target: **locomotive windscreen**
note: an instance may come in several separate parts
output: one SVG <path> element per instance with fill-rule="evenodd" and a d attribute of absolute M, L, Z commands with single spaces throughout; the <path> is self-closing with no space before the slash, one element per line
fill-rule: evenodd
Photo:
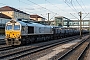
<path fill-rule="evenodd" d="M 30 26 L 28 26 L 28 33 L 34 33 L 34 27 Z"/>
<path fill-rule="evenodd" d="M 14 30 L 20 30 L 20 25 L 14 25 Z"/>
<path fill-rule="evenodd" d="M 12 30 L 12 25 L 7 25 L 6 28 L 6 30 Z"/>

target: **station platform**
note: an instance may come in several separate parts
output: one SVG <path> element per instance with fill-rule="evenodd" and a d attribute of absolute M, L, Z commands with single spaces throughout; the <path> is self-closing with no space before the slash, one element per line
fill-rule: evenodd
<path fill-rule="evenodd" d="M 90 49 L 86 58 L 86 60 L 90 60 Z"/>
<path fill-rule="evenodd" d="M 49 53 L 41 57 L 37 58 L 37 60 L 48 60 L 54 56 L 56 56 L 59 53 L 70 47 L 70 46 L 72 46 L 78 43 L 78 42 L 80 42 L 81 40 L 88 38 L 89 36 L 84 36 L 84 37 L 82 37 L 82 39 L 76 39 L 77 40 L 71 41 L 72 42 L 67 43 L 60 46 L 59 46 L 53 49 L 53 48 L 51 53 Z M 90 60 L 90 57 L 88 58 Z M 90 56 L 90 55 L 89 56 Z"/>

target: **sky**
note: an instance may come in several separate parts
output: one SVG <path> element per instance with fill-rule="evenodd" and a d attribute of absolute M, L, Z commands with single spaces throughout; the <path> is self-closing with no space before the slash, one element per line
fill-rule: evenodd
<path fill-rule="evenodd" d="M 79 19 L 80 16 L 79 15 L 80 10 L 83 14 L 82 15 L 82 19 L 90 19 L 89 15 L 90 17 L 90 0 L 0 0 L 0 7 L 6 6 L 10 6 L 25 12 L 29 14 L 36 14 L 41 16 L 47 19 L 48 17 L 48 12 L 50 17 L 49 19 L 52 20 L 54 20 L 54 17 L 61 16 L 68 17 L 66 18 L 73 19 Z"/>

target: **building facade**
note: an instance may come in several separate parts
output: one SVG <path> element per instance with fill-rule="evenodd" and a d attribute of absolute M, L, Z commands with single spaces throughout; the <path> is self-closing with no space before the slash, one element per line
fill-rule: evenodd
<path fill-rule="evenodd" d="M 67 27 L 71 27 L 80 28 L 80 20 L 71 20 L 65 17 L 61 16 L 59 17 L 55 17 L 55 26 L 60 26 Z M 82 29 L 86 29 L 89 30 L 90 26 L 90 20 L 83 20 L 82 19 L 81 24 Z"/>
<path fill-rule="evenodd" d="M 12 19 L 10 17 L 4 14 L 0 13 L 0 34 L 5 34 L 5 26 L 6 22 L 10 21 Z"/>
<path fill-rule="evenodd" d="M 69 21 L 69 27 L 73 27 L 80 28 L 80 20 L 73 20 Z M 82 29 L 86 29 L 89 30 L 90 26 L 90 20 L 82 20 L 81 25 Z"/>
<path fill-rule="evenodd" d="M 32 19 L 36 21 L 45 21 L 45 18 L 42 17 L 38 15 L 30 15 L 30 19 Z"/>
<path fill-rule="evenodd" d="M 23 19 L 21 18 L 26 19 L 30 19 L 30 15 L 24 12 L 14 8 L 9 6 L 5 6 L 0 8 L 0 13 L 2 13 L 8 16 L 13 19 L 21 19 L 19 18 Z"/>
<path fill-rule="evenodd" d="M 6 22 L 7 22 L 11 20 L 12 19 L 8 16 L 4 14 L 0 13 L 0 27 L 4 27 L 2 26 L 6 24 Z"/>
<path fill-rule="evenodd" d="M 71 20 L 67 18 L 62 16 L 57 16 L 59 17 L 55 17 L 55 26 L 60 26 L 63 27 L 61 26 L 69 27 L 69 21 Z"/>

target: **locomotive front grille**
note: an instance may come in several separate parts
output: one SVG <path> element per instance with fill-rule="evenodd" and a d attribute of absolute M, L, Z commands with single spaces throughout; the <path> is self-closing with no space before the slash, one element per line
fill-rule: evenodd
<path fill-rule="evenodd" d="M 9 39 L 13 38 L 16 39 L 20 39 L 20 32 L 16 31 L 12 31 L 14 32 L 6 32 L 6 38 Z"/>
<path fill-rule="evenodd" d="M 6 44 L 9 45 L 20 45 L 22 43 L 19 41 L 21 37 L 20 36 L 20 31 L 6 31 L 6 37 L 5 35 Z"/>

